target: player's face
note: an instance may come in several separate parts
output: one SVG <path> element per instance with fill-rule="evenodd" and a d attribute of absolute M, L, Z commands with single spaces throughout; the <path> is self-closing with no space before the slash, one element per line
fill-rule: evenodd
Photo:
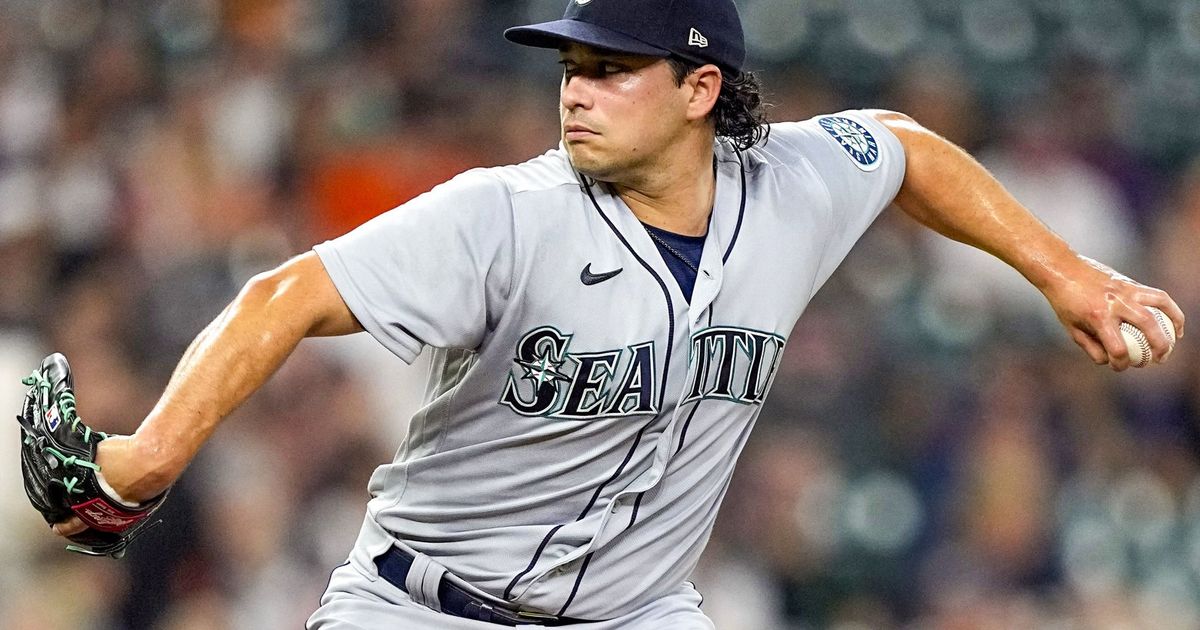
<path fill-rule="evenodd" d="M 569 44 L 559 52 L 564 70 L 560 93 L 561 138 L 575 168 L 584 174 L 601 181 L 620 181 L 638 169 L 655 164 L 657 156 L 678 137 L 686 121 L 687 95 L 676 84 L 671 68 L 665 59 L 609 52 L 578 44 Z"/>

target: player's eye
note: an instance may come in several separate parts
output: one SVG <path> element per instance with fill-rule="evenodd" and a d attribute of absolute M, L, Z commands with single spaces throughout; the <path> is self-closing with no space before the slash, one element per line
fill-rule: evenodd
<path fill-rule="evenodd" d="M 569 78 L 580 75 L 584 75 L 596 78 L 603 78 L 615 74 L 619 74 L 628 71 L 628 67 L 622 64 L 610 62 L 602 62 L 584 67 L 577 63 L 561 59 L 558 63 L 563 67 L 565 76 Z"/>

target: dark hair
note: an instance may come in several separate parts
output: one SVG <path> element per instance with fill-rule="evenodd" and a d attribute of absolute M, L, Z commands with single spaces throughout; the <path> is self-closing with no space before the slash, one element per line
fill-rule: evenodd
<path fill-rule="evenodd" d="M 729 138 L 739 150 L 745 150 L 756 144 L 768 135 L 769 129 L 766 124 L 765 105 L 762 98 L 760 81 L 754 73 L 744 70 L 734 77 L 723 71 L 721 88 L 717 101 L 709 115 L 715 121 L 716 135 Z M 681 85 L 686 77 L 699 68 L 700 64 L 674 57 L 670 57 L 668 61 L 672 69 L 677 85 Z"/>

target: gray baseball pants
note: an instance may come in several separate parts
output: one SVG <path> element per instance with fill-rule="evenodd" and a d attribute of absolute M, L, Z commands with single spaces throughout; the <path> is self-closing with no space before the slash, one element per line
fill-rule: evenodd
<path fill-rule="evenodd" d="M 407 593 L 382 579 L 369 580 L 353 562 L 334 569 L 320 606 L 308 620 L 307 630 L 389 630 L 395 628 L 410 630 L 496 630 L 505 626 L 465 619 L 445 614 L 414 602 Z M 624 616 L 604 621 L 563 626 L 583 630 L 715 630 L 715 625 L 698 609 L 702 596 L 689 584 L 684 584 L 673 593 L 650 603 Z M 544 626 L 530 625 L 517 628 L 539 628 Z"/>

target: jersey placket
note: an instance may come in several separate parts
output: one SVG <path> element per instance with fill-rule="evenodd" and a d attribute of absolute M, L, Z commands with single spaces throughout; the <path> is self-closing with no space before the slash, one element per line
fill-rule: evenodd
<path fill-rule="evenodd" d="M 692 378 L 697 365 L 688 354 L 692 335 L 712 321 L 701 323 L 721 289 L 724 277 L 724 263 L 735 243 L 745 212 L 745 174 L 741 156 L 717 144 L 717 156 L 727 155 L 718 162 L 717 188 L 708 233 L 691 301 L 687 310 L 687 329 L 676 332 L 679 360 L 684 361 L 684 376 L 675 401 L 672 417 L 657 441 L 652 466 L 630 488 L 618 493 L 612 502 L 619 505 L 627 496 L 638 495 L 652 489 L 658 484 L 676 451 L 673 447 L 686 423 L 685 417 L 699 401 L 689 405 L 684 403 L 687 393 L 686 385 Z M 606 532 L 603 526 L 596 538 L 603 536 Z"/>
<path fill-rule="evenodd" d="M 606 214 L 634 249 L 651 267 L 654 273 L 673 288 L 670 296 L 676 310 L 675 357 L 667 368 L 668 376 L 682 372 L 670 419 L 656 442 L 652 464 L 627 489 L 617 492 L 608 502 L 595 534 L 589 543 L 561 557 L 531 580 L 525 591 L 548 576 L 560 574 L 633 524 L 633 518 L 617 519 L 624 511 L 637 509 L 642 494 L 657 487 L 675 452 L 672 447 L 686 423 L 686 416 L 698 401 L 688 405 L 683 404 L 695 365 L 687 356 L 691 336 L 702 327 L 701 321 L 720 291 L 723 280 L 724 261 L 735 242 L 744 211 L 744 173 L 740 157 L 730 151 L 728 158 L 720 161 L 714 207 L 691 302 L 687 302 L 656 247 L 632 212 L 617 196 L 612 194 L 596 195 L 598 210 Z M 678 370 L 680 360 L 684 369 Z"/>
<path fill-rule="evenodd" d="M 714 197 L 714 207 L 709 223 L 709 229 L 688 311 L 689 332 L 693 334 L 697 330 L 704 315 L 721 290 L 724 276 L 724 261 L 731 246 L 736 244 L 736 238 L 744 210 L 744 189 L 743 166 L 740 159 L 734 155 L 718 161 L 716 189 Z M 718 146 L 718 155 L 723 154 L 722 147 Z"/>

